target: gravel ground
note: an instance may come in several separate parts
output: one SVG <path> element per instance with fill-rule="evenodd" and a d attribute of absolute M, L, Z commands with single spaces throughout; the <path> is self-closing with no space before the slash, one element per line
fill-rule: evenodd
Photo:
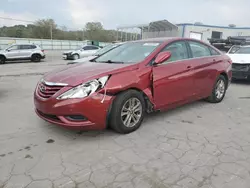
<path fill-rule="evenodd" d="M 76 188 L 189 188 L 249 188 L 250 182 L 250 83 L 242 82 L 232 83 L 224 101 L 219 104 L 211 104 L 201 101 L 184 106 L 167 112 L 150 114 L 145 120 L 141 128 L 137 131 L 128 135 L 119 135 L 109 130 L 101 131 L 82 132 L 69 130 L 46 123 L 35 115 L 32 95 L 37 82 L 44 73 L 56 68 L 65 66 L 66 62 L 58 57 L 53 59 L 49 57 L 44 63 L 28 63 L 8 64 L 0 66 L 0 123 L 1 127 L 0 136 L 0 187 L 9 188 Z"/>

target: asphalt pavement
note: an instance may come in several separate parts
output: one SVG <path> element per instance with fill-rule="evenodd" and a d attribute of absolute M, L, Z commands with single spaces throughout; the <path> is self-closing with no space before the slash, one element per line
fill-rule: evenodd
<path fill-rule="evenodd" d="M 82 132 L 65 129 L 45 122 L 37 117 L 34 111 L 33 94 L 36 84 L 43 74 L 56 68 L 66 66 L 66 62 L 59 57 L 50 58 L 40 63 L 12 63 L 0 66 L 0 188 L 11 188 L 118 188 L 249 188 L 250 184 L 250 83 L 244 82 L 232 83 L 223 102 L 219 104 L 212 104 L 200 101 L 166 112 L 152 114 L 147 117 L 140 129 L 133 133 L 126 135 L 122 135 L 115 133 L 111 130 Z"/>

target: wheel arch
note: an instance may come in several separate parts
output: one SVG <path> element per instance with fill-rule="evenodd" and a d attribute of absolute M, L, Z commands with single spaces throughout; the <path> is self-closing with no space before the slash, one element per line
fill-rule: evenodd
<path fill-rule="evenodd" d="M 4 57 L 6 60 L 6 56 L 4 54 L 0 54 L 0 57 Z"/>
<path fill-rule="evenodd" d="M 134 90 L 142 94 L 146 105 L 146 111 L 149 113 L 153 111 L 154 111 L 154 104 L 151 90 L 148 88 L 144 89 L 146 90 L 141 90 L 140 88 L 136 87 L 130 87 L 124 90 L 119 91 L 113 94 L 115 97 L 121 93 L 125 92 L 129 90 Z M 108 111 L 108 112 L 107 116 L 108 115 L 107 119 L 108 119 L 110 111 L 111 111 L 113 103 L 113 100 Z"/>
<path fill-rule="evenodd" d="M 41 57 L 42 57 L 42 55 L 38 53 L 34 53 L 30 56 L 32 57 L 36 55 L 37 55 Z"/>
<path fill-rule="evenodd" d="M 223 76 L 226 80 L 227 81 L 226 86 L 226 88 L 228 88 L 229 82 L 229 78 L 226 72 L 221 72 L 219 75 Z"/>

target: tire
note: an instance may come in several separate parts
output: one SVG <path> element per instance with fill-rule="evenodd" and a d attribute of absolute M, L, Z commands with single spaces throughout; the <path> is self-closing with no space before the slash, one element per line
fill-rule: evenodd
<path fill-rule="evenodd" d="M 76 60 L 80 58 L 79 54 L 74 54 L 73 56 L 73 60 Z"/>
<path fill-rule="evenodd" d="M 226 78 L 222 75 L 220 75 L 217 79 L 214 85 L 214 87 L 212 93 L 207 99 L 208 102 L 213 103 L 220 103 L 224 98 L 226 93 L 227 87 L 227 82 Z"/>
<path fill-rule="evenodd" d="M 127 134 L 132 132 L 138 129 L 141 125 L 145 115 L 145 110 L 146 104 L 145 106 L 145 101 L 142 94 L 139 92 L 135 90 L 127 90 L 127 91 L 120 93 L 114 100 L 111 111 L 110 122 L 110 127 L 115 131 L 122 134 Z M 134 104 L 134 110 L 130 110 L 132 109 L 128 107 L 132 105 L 130 104 Z M 123 117 L 122 115 L 123 112 Z M 127 119 L 127 124 L 126 122 Z"/>
<path fill-rule="evenodd" d="M 35 55 L 32 55 L 31 61 L 34 62 L 40 62 L 41 60 L 41 55 L 37 54 L 33 54 Z"/>
<path fill-rule="evenodd" d="M 0 64 L 5 64 L 5 60 L 6 60 L 4 56 L 0 56 Z"/>

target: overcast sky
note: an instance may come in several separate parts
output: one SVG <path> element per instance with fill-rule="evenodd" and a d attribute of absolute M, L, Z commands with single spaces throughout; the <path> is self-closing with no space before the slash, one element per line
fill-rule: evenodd
<path fill-rule="evenodd" d="M 249 9 L 250 5 L 250 0 L 168 0 L 0 0 L 0 17 L 8 17 L 26 20 L 35 20 L 41 18 L 52 18 L 61 26 L 65 25 L 69 28 L 82 28 L 86 22 L 93 21 L 101 21 L 105 28 L 115 28 L 118 26 L 149 23 L 147 22 L 166 19 L 173 23 L 201 22 L 205 24 L 218 25 L 227 25 L 231 23 L 235 24 L 238 26 L 250 26 L 250 13 Z M 11 25 L 18 22 L 8 21 L 0 19 L 0 25 Z"/>

